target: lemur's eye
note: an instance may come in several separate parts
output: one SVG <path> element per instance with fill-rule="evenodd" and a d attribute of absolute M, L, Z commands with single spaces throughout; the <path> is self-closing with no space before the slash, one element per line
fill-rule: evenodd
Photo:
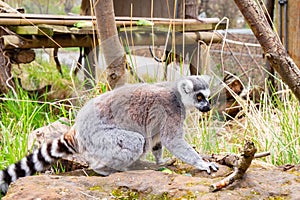
<path fill-rule="evenodd" d="M 197 100 L 200 101 L 203 99 L 202 95 L 197 95 Z"/>

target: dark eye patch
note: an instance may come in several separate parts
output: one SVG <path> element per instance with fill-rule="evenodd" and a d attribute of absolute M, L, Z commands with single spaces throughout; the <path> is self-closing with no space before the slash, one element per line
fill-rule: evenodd
<path fill-rule="evenodd" d="M 204 96 L 202 93 L 198 93 L 197 95 L 196 93 L 196 97 L 198 101 L 201 101 L 206 98 Z"/>

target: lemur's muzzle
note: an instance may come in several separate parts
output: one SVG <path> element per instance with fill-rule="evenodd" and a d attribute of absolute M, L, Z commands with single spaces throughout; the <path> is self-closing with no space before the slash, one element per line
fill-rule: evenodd
<path fill-rule="evenodd" d="M 196 107 L 199 111 L 203 112 L 207 112 L 211 110 L 211 107 L 209 102 L 207 101 L 203 101 L 199 102 L 199 103 Z"/>

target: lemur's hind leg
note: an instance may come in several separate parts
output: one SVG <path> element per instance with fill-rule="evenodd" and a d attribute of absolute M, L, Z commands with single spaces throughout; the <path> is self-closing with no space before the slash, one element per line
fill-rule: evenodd
<path fill-rule="evenodd" d="M 163 154 L 163 148 L 161 142 L 159 142 L 155 144 L 152 148 L 152 154 L 154 155 L 156 162 L 157 165 L 161 166 L 165 166 L 172 165 L 175 161 L 175 159 L 168 158 L 164 158 L 164 160 L 162 156 Z"/>
<path fill-rule="evenodd" d="M 88 146 L 85 146 L 86 152 L 82 152 L 89 158 L 89 163 L 91 168 L 98 173 L 102 175 L 108 175 L 115 172 L 120 171 L 126 171 L 128 167 L 136 161 L 143 155 L 144 151 L 144 147 L 145 141 L 143 136 L 139 133 L 116 128 L 108 128 L 110 129 L 97 130 L 97 134 L 96 132 L 93 139 Z"/>

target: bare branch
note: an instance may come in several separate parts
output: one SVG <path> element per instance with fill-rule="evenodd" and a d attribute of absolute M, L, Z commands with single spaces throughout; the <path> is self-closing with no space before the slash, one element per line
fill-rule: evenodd
<path fill-rule="evenodd" d="M 257 150 L 253 142 L 248 141 L 245 145 L 243 151 L 242 151 L 240 156 L 237 157 L 234 162 L 233 165 L 234 170 L 232 174 L 220 181 L 211 185 L 210 187 L 210 191 L 213 192 L 217 191 L 233 183 L 234 181 L 242 178 L 249 166 L 250 166 L 255 154 Z"/>

